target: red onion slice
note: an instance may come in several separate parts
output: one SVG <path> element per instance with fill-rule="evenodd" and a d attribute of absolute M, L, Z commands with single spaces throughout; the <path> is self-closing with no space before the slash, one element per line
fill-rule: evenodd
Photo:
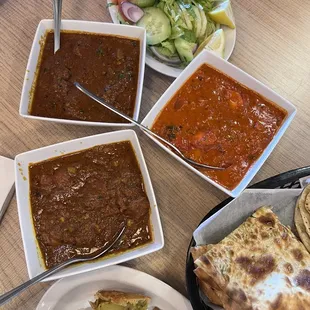
<path fill-rule="evenodd" d="M 192 50 L 193 55 L 196 51 L 198 47 L 198 45 L 196 43 Z"/>
<path fill-rule="evenodd" d="M 122 2 L 120 6 L 121 6 L 121 10 L 126 19 L 134 23 L 136 23 L 143 17 L 144 13 L 142 9 L 136 5 L 129 2 Z"/>

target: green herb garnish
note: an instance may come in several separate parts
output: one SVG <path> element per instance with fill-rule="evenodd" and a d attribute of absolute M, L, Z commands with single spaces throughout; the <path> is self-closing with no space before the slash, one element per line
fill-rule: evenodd
<path fill-rule="evenodd" d="M 101 46 L 99 46 L 96 51 L 96 54 L 99 56 L 104 56 L 104 52 Z"/>
<path fill-rule="evenodd" d="M 180 131 L 181 128 L 179 126 L 171 125 L 167 125 L 166 127 L 167 133 L 167 137 L 168 135 L 169 140 L 174 140 L 176 138 L 176 134 Z"/>

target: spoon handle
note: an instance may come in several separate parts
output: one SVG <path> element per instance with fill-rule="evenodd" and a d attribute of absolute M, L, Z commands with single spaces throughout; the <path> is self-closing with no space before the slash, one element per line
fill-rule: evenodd
<path fill-rule="evenodd" d="M 70 259 L 60 264 L 55 266 L 40 274 L 20 285 L 6 293 L 0 296 L 0 306 L 6 303 L 11 299 L 29 287 L 38 282 L 53 274 L 68 265 L 72 263 L 76 259 Z"/>
<path fill-rule="evenodd" d="M 175 150 L 180 156 L 184 157 L 182 153 L 172 144 L 160 136 L 155 133 L 145 126 L 123 113 L 116 108 L 107 103 L 99 97 L 89 91 L 77 82 L 74 82 L 74 85 L 82 92 L 97 102 L 104 106 L 118 115 L 134 124 L 144 131 L 153 136 Z"/>
<path fill-rule="evenodd" d="M 60 30 L 61 18 L 62 4 L 62 0 L 53 0 L 53 4 L 54 20 L 54 53 L 58 52 L 57 51 L 60 47 Z"/>
<path fill-rule="evenodd" d="M 153 136 L 167 145 L 177 153 L 183 160 L 192 165 L 197 167 L 216 170 L 222 170 L 227 169 L 224 167 L 220 167 L 212 166 L 200 163 L 195 161 L 188 158 L 175 146 L 174 145 L 155 133 L 145 126 L 126 115 L 120 111 L 116 108 L 107 103 L 99 97 L 94 94 L 86 89 L 77 82 L 74 82 L 74 85 L 82 92 L 91 98 L 95 101 L 99 103 L 115 113 L 120 116 L 134 124 L 144 131 Z"/>

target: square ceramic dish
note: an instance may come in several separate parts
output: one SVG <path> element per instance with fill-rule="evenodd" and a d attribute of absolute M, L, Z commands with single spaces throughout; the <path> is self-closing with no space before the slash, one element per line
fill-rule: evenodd
<path fill-rule="evenodd" d="M 19 219 L 21 230 L 26 261 L 29 277 L 32 278 L 46 270 L 41 253 L 38 247 L 33 224 L 30 202 L 29 173 L 28 167 L 30 163 L 40 162 L 40 161 L 89 148 L 98 145 L 124 141 L 130 141 L 133 147 L 143 177 L 146 193 L 150 203 L 151 213 L 150 218 L 153 229 L 153 242 L 140 248 L 135 249 L 106 259 L 98 259 L 91 262 L 70 266 L 43 281 L 53 280 L 72 275 L 124 262 L 156 251 L 162 248 L 164 244 L 163 234 L 157 205 L 148 171 L 145 162 L 137 136 L 133 130 L 122 130 L 109 133 L 102 134 L 78 139 L 49 146 L 17 155 L 15 159 L 15 166 L 16 188 L 17 199 Z"/>
<path fill-rule="evenodd" d="M 145 64 L 146 42 L 146 36 L 144 28 L 125 25 L 119 25 L 107 23 L 73 20 L 62 20 L 61 25 L 62 30 L 87 32 L 99 34 L 103 34 L 121 36 L 140 40 L 140 49 L 139 72 L 135 106 L 133 117 L 133 119 L 138 120 L 140 108 L 143 84 Z M 30 115 L 29 111 L 32 99 L 31 96 L 31 90 L 36 78 L 36 72 L 40 54 L 41 47 L 40 43 L 41 39 L 45 36 L 47 31 L 53 29 L 53 20 L 41 20 L 36 31 L 28 61 L 23 85 L 19 112 L 22 117 L 55 122 L 79 125 L 104 126 L 132 126 L 132 123 L 118 123 L 96 122 L 50 118 Z"/>
<path fill-rule="evenodd" d="M 149 135 L 156 143 L 184 165 L 204 179 L 229 195 L 236 198 L 245 189 L 271 153 L 290 124 L 296 113 L 296 109 L 292 104 L 263 84 L 243 71 L 226 61 L 218 57 L 207 51 L 203 51 L 200 55 L 193 60 L 190 64 L 171 85 L 152 108 L 142 122 L 144 126 L 151 128 L 156 119 L 159 115 L 164 107 L 179 89 L 202 64 L 206 63 L 217 69 L 238 82 L 255 91 L 286 110 L 288 114 L 284 121 L 272 140 L 264 151 L 254 164 L 250 168 L 242 180 L 233 190 L 229 190 L 211 179 L 187 163 L 156 139 Z"/>

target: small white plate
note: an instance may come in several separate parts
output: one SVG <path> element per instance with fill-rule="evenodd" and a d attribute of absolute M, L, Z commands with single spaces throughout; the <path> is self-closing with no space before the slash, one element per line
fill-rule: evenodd
<path fill-rule="evenodd" d="M 152 136 L 148 134 L 151 139 L 184 165 L 204 179 L 229 195 L 236 198 L 247 186 L 259 170 L 271 153 L 281 138 L 296 114 L 296 109 L 294 105 L 254 78 L 245 72 L 228 62 L 207 51 L 203 51 L 188 65 L 182 73 L 170 86 L 160 98 L 146 116 L 142 122 L 142 125 L 151 128 L 157 117 L 165 106 L 179 89 L 192 75 L 204 63 L 208 64 L 232 78 L 241 84 L 253 90 L 274 103 L 286 110 L 288 114 L 286 118 L 269 144 L 257 160 L 250 168 L 242 180 L 233 190 L 229 190 L 214 181 L 184 161 L 167 147 Z"/>
<path fill-rule="evenodd" d="M 41 310 L 91 310 L 89 301 L 95 301 L 94 294 L 99 290 L 117 290 L 126 292 L 137 293 L 151 297 L 151 302 L 149 310 L 153 310 L 155 306 L 162 310 L 192 310 L 190 303 L 184 296 L 165 283 L 147 274 L 137 270 L 122 266 L 113 266 L 94 272 L 90 272 L 80 275 L 69 277 L 58 281 L 50 287 L 48 291 L 43 296 L 36 309 Z"/>
<path fill-rule="evenodd" d="M 124 141 L 130 141 L 135 153 L 143 179 L 146 193 L 148 197 L 150 205 L 150 220 L 153 230 L 153 242 L 142 247 L 104 259 L 98 259 L 85 263 L 70 266 L 43 280 L 48 281 L 57 279 L 117 264 L 160 250 L 164 245 L 163 233 L 156 201 L 152 185 L 142 152 L 136 133 L 132 130 L 122 130 L 78 139 L 65 142 L 30 151 L 16 156 L 15 164 L 16 191 L 19 219 L 24 249 L 29 277 L 32 278 L 46 270 L 37 242 L 34 229 L 30 203 L 29 170 L 28 171 L 29 164 L 42 161 L 51 158 L 90 148 L 94 146 Z"/>
<path fill-rule="evenodd" d="M 165 64 L 161 62 L 152 56 L 149 51 L 146 51 L 146 57 L 145 61 L 147 65 L 156 71 L 168 76 L 177 78 L 181 73 L 185 69 L 172 67 Z M 226 26 L 221 25 L 225 35 L 225 46 L 224 59 L 227 60 L 229 59 L 234 49 L 236 41 L 236 28 L 232 29 Z M 120 24 L 118 17 L 117 19 L 118 5 L 113 5 L 108 8 L 112 20 L 114 24 Z M 107 0 L 108 4 L 114 2 L 111 0 Z"/>
<path fill-rule="evenodd" d="M 19 114 L 23 117 L 33 119 L 78 125 L 101 126 L 118 126 L 129 127 L 134 126 L 130 123 L 118 123 L 98 122 L 75 120 L 53 118 L 36 116 L 29 114 L 29 109 L 32 99 L 32 89 L 35 81 L 37 68 L 40 58 L 41 44 L 40 44 L 46 33 L 54 28 L 53 20 L 41 20 L 37 28 L 36 32 L 29 57 L 25 75 L 20 103 Z M 115 25 L 108 23 L 75 20 L 61 20 L 61 30 L 72 31 L 86 32 L 98 34 L 104 34 L 129 38 L 138 39 L 140 42 L 140 48 L 139 71 L 136 95 L 135 108 L 134 107 L 133 119 L 138 120 L 139 113 L 140 109 L 142 92 L 144 77 L 146 46 L 146 34 L 144 29 L 140 27 L 134 27 L 126 25 Z"/>

